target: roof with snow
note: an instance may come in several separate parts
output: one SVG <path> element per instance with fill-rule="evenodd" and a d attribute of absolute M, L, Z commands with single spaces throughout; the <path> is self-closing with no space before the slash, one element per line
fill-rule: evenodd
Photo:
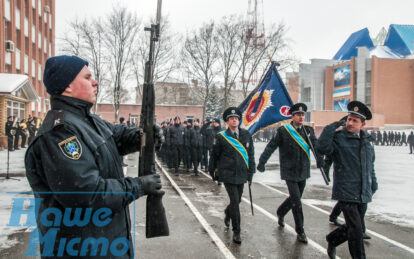
<path fill-rule="evenodd" d="M 382 29 L 373 42 L 370 36 L 368 28 L 365 28 L 353 33 L 342 46 L 332 59 L 337 60 L 348 60 L 358 55 L 358 47 L 366 47 L 369 51 L 369 56 L 376 56 L 380 58 L 390 58 L 399 59 L 409 55 L 414 54 L 414 25 L 401 25 L 391 24 L 389 27 L 388 33 Z M 381 41 L 386 32 L 386 36 L 384 42 Z"/>
<path fill-rule="evenodd" d="M 30 78 L 26 75 L 20 74 L 0 73 L 0 95 L 13 95 L 17 90 L 22 89 L 26 97 L 29 101 L 38 101 L 39 98 L 29 79 Z"/>
<path fill-rule="evenodd" d="M 384 45 L 403 56 L 409 55 L 414 53 L 414 25 L 403 25 L 391 24 L 389 28 L 388 34 L 386 39 Z"/>
<path fill-rule="evenodd" d="M 358 56 L 357 55 L 357 47 L 362 46 L 364 46 L 368 48 L 374 47 L 374 45 L 371 38 L 369 34 L 369 30 L 366 28 L 363 29 L 353 33 L 347 40 L 335 55 L 332 59 L 339 60 L 348 60 L 352 57 Z"/>

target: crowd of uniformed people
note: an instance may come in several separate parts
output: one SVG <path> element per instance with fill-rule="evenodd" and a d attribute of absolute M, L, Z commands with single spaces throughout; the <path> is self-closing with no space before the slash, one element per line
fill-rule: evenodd
<path fill-rule="evenodd" d="M 157 153 L 167 166 L 178 176 L 181 163 L 187 172 L 192 171 L 197 176 L 199 167 L 209 173 L 214 181 L 224 184 L 230 201 L 224 212 L 224 223 L 226 227 L 232 226 L 234 243 L 241 244 L 241 218 L 239 206 L 246 181 L 250 186 L 256 169 L 263 173 L 266 169 L 265 164 L 275 150 L 279 148 L 279 154 L 281 178 L 286 181 L 289 197 L 277 208 L 278 223 L 281 228 L 285 227 L 284 217 L 292 210 L 298 242 L 308 243 L 305 231 L 305 220 L 301 203 L 301 198 L 310 174 L 311 154 L 315 156 L 318 168 L 324 168 L 324 156 L 329 157 L 333 166 L 333 182 L 332 199 L 337 200 L 339 209 L 344 215 L 345 223 L 326 236 L 329 258 L 336 258 L 336 246 L 347 241 L 352 258 L 366 258 L 363 241 L 365 211 L 378 187 L 374 166 L 375 153 L 371 142 L 373 137 L 364 130 L 365 122 L 373 117 L 370 111 L 362 102 L 353 101 L 348 104 L 349 114 L 340 120 L 327 125 L 318 140 L 312 128 L 304 125 L 304 117 L 307 107 L 302 102 L 291 106 L 292 121 L 281 126 L 272 137 L 267 136 L 265 140 L 270 140 L 260 157 L 256 168 L 253 138 L 247 129 L 239 128 L 243 113 L 236 107 L 228 107 L 222 115 L 223 127 L 219 118 L 191 119 L 183 121 L 177 116 L 161 123 L 165 141 Z M 103 228 L 90 224 L 78 229 L 65 226 L 59 233 L 56 240 L 79 235 L 96 238 L 105 237 L 111 241 L 122 236 L 131 243 L 122 258 L 132 257 L 131 220 L 128 205 L 136 198 L 146 195 L 163 196 L 163 192 L 159 174 L 150 174 L 138 177 L 127 177 L 122 172 L 122 156 L 140 151 L 142 129 L 120 124 L 116 125 L 105 121 L 90 112 L 92 106 L 96 101 L 98 82 L 94 80 L 88 66 L 88 62 L 75 56 L 58 56 L 47 59 L 43 79 L 47 91 L 51 96 L 51 109 L 27 151 L 25 161 L 27 178 L 37 198 L 42 198 L 39 213 L 54 207 L 60 211 L 77 206 L 99 208 L 105 205 L 114 211 L 110 223 Z M 94 195 L 42 195 L 43 192 L 61 192 L 94 193 Z M 52 226 L 43 224 L 37 219 L 41 234 L 45 235 Z M 156 142 L 161 143 L 163 138 L 158 126 L 154 126 Z M 412 132 L 406 141 L 414 138 Z M 120 193 L 120 195 L 107 195 L 107 193 Z M 402 134 L 400 144 L 404 138 Z"/>
<path fill-rule="evenodd" d="M 161 126 L 165 139 L 165 141 L 158 153 L 159 157 L 165 162 L 169 169 L 173 169 L 175 174 L 178 175 L 180 164 L 185 168 L 186 172 L 192 171 L 197 176 L 199 167 L 204 170 L 208 167 L 209 155 L 212 149 L 215 135 L 222 130 L 221 123 L 219 118 L 207 118 L 203 121 L 197 118 L 194 119 L 190 118 L 182 122 L 180 116 L 175 117 L 161 122 Z"/>

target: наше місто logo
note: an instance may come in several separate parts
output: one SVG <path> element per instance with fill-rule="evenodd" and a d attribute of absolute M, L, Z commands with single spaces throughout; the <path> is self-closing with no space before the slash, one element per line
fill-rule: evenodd
<path fill-rule="evenodd" d="M 25 256 L 38 256 L 38 248 L 40 244 L 40 255 L 56 258 L 64 256 L 88 257 L 95 256 L 113 257 L 122 256 L 128 254 L 132 245 L 132 240 L 129 240 L 129 229 L 124 236 L 115 236 L 107 230 L 122 227 L 126 228 L 126 226 L 113 226 L 117 222 L 112 222 L 114 214 L 111 208 L 105 207 L 82 207 L 80 206 L 75 208 L 63 207 L 59 204 L 55 206 L 50 206 L 47 196 L 58 194 L 56 193 L 42 193 L 40 198 L 12 198 L 12 207 L 8 227 L 26 227 L 33 228 L 30 233 L 30 237 L 27 244 Z M 60 196 L 65 195 L 82 195 L 82 193 L 59 193 Z M 89 195 L 92 193 L 86 193 L 83 195 Z M 25 206 L 28 202 L 30 206 Z"/>

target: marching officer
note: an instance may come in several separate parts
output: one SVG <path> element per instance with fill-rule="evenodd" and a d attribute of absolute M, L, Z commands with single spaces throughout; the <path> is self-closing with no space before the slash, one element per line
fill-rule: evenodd
<path fill-rule="evenodd" d="M 312 145 L 315 146 L 317 140 L 316 139 L 313 128 L 303 125 L 305 114 L 307 107 L 304 103 L 297 103 L 291 107 L 290 112 L 292 115 L 292 122 L 277 129 L 277 134 L 270 140 L 260 158 L 257 168 L 259 171 L 264 172 L 266 162 L 274 151 L 279 147 L 279 152 L 281 179 L 286 181 L 289 192 L 289 197 L 277 208 L 278 223 L 280 227 L 284 227 L 284 216 L 292 209 L 295 224 L 295 228 L 297 235 L 297 240 L 304 243 L 308 243 L 304 228 L 304 220 L 301 202 L 301 198 L 306 184 L 306 179 L 310 177 L 310 154 L 311 152 L 307 137 L 312 141 Z M 319 168 L 323 163 L 323 157 L 318 155 L 317 162 Z"/>
<path fill-rule="evenodd" d="M 204 121 L 204 123 L 201 128 L 201 132 L 203 139 L 202 155 L 201 166 L 205 168 L 207 171 L 208 166 L 209 152 L 207 145 L 207 138 L 208 132 L 207 132 L 211 122 L 210 118 L 206 118 Z"/>
<path fill-rule="evenodd" d="M 179 168 L 180 163 L 183 158 L 184 135 L 184 129 L 181 124 L 180 116 L 176 116 L 174 119 L 175 124 L 169 128 L 169 136 L 170 146 L 172 153 L 173 166 L 175 175 L 178 176 L 179 174 L 178 168 Z"/>
<path fill-rule="evenodd" d="M 224 224 L 229 227 L 231 219 L 233 234 L 233 242 L 241 245 L 240 226 L 240 214 L 239 205 L 241 201 L 244 185 L 247 181 L 250 186 L 255 170 L 254 147 L 251 135 L 248 131 L 239 127 L 239 122 L 242 116 L 241 111 L 235 107 L 228 107 L 223 114 L 223 119 L 226 123 L 228 128 L 216 135 L 216 140 L 213 147 L 209 163 L 209 172 L 213 179 L 223 182 L 229 197 L 230 203 L 225 210 L 225 215 Z"/>
<path fill-rule="evenodd" d="M 198 165 L 200 164 L 202 152 L 203 143 L 203 139 L 201 134 L 201 130 L 199 124 L 199 119 L 195 119 L 193 128 L 190 129 L 190 135 L 189 140 L 190 144 L 191 160 L 190 160 L 193 165 L 195 175 L 198 176 Z"/>
<path fill-rule="evenodd" d="M 334 164 L 334 178 L 332 194 L 332 199 L 338 200 L 340 208 L 343 213 L 346 223 L 326 236 L 328 243 L 328 254 L 330 258 L 335 258 L 336 252 L 336 247 L 346 241 L 348 241 L 349 250 L 352 258 L 365 258 L 365 253 L 363 241 L 363 217 L 367 206 L 378 187 L 374 169 L 374 161 L 375 155 L 374 150 L 370 142 L 370 135 L 362 129 L 365 125 L 365 121 L 371 119 L 372 115 L 368 107 L 358 101 L 353 101 L 348 104 L 349 114 L 346 121 L 342 120 L 331 124 L 325 127 L 319 139 L 317 150 L 322 154 L 331 156 Z M 344 125 L 345 122 L 347 127 L 340 131 L 335 131 L 338 127 Z"/>
<path fill-rule="evenodd" d="M 188 173 L 192 165 L 191 160 L 191 152 L 190 137 L 190 133 L 192 126 L 192 119 L 187 119 L 189 120 L 184 121 L 183 128 L 184 126 L 184 135 L 183 154 L 183 161 L 184 167 L 186 170 Z"/>
<path fill-rule="evenodd" d="M 407 140 L 410 150 L 410 154 L 413 154 L 414 144 L 414 134 L 412 130 L 409 136 L 408 134 Z"/>

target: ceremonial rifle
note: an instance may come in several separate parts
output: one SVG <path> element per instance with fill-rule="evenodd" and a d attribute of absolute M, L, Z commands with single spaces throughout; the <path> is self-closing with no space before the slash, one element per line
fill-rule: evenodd
<path fill-rule="evenodd" d="M 158 41 L 160 34 L 160 30 L 161 8 L 162 0 L 158 0 L 157 11 L 156 24 L 152 24 L 150 28 L 147 27 L 143 29 L 150 32 L 150 45 L 149 58 L 145 65 L 145 70 L 141 113 L 140 126 L 143 131 L 141 137 L 141 148 L 139 158 L 139 168 L 138 175 L 142 176 L 156 173 L 155 168 L 154 130 L 155 104 L 155 94 L 153 81 L 155 41 Z M 169 235 L 169 229 L 164 207 L 162 203 L 162 195 L 148 195 L 146 203 L 146 237 L 148 238 Z"/>

